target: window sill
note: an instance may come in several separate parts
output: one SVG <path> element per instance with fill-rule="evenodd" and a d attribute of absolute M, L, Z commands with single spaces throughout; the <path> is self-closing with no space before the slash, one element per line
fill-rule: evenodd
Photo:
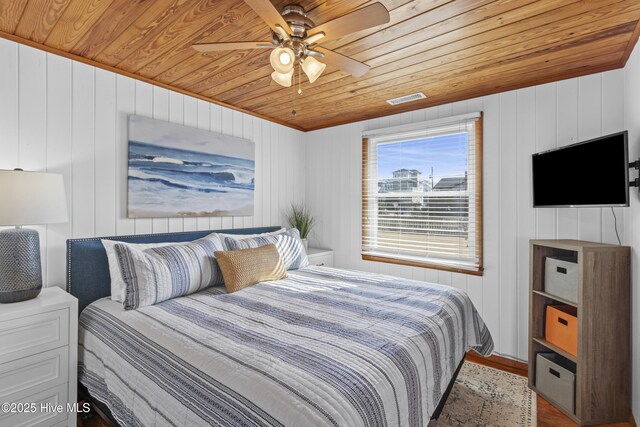
<path fill-rule="evenodd" d="M 368 261 L 379 262 L 416 267 L 427 268 L 436 270 L 452 272 L 477 276 L 483 276 L 483 269 L 481 266 L 478 270 L 474 269 L 450 266 L 432 263 L 426 263 L 401 259 L 372 255 L 362 254 L 362 259 Z"/>

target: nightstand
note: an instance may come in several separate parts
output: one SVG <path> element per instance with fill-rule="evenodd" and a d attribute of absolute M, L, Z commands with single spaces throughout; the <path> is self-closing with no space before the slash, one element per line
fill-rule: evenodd
<path fill-rule="evenodd" d="M 307 253 L 310 265 L 315 266 L 322 266 L 333 267 L 334 261 L 334 257 L 333 250 L 329 249 L 315 248 L 310 247 L 307 249 Z"/>
<path fill-rule="evenodd" d="M 43 288 L 39 296 L 33 299 L 21 302 L 8 304 L 0 304 L 0 404 L 9 403 L 11 407 L 8 413 L 0 407 L 0 426 L 76 426 L 77 412 L 67 412 L 67 404 L 74 405 L 77 401 L 77 329 L 78 307 L 77 299 L 58 287 Z"/>

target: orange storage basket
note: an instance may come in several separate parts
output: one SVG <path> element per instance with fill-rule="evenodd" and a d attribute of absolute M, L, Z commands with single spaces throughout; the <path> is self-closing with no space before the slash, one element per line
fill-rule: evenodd
<path fill-rule="evenodd" d="M 577 356 L 577 343 L 578 331 L 577 308 L 567 305 L 548 305 L 546 309 L 545 338 L 548 342 L 566 351 L 573 356 Z"/>

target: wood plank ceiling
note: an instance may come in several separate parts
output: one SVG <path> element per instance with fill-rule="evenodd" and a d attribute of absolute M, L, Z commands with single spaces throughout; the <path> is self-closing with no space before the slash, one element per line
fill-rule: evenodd
<path fill-rule="evenodd" d="M 390 12 L 391 20 L 389 24 L 349 35 L 321 45 L 369 64 L 371 69 L 364 77 L 354 78 L 329 66 L 313 85 L 303 78 L 303 96 L 295 96 L 292 88 L 281 88 L 270 81 L 269 50 L 198 53 L 190 47 L 194 42 L 270 40 L 268 26 L 241 0 L 0 0 L 0 36 L 43 49 L 205 99 L 303 130 L 310 130 L 422 108 L 502 91 L 623 67 L 639 35 L 640 1 L 634 0 L 380 0 Z M 317 25 L 373 2 L 362 0 L 300 0 Z M 389 106 L 384 100 L 418 91 L 427 93 L 428 99 L 396 106 Z M 273 4 L 279 9 L 295 0 L 274 0 Z M 294 101 L 297 116 L 291 117 Z"/>

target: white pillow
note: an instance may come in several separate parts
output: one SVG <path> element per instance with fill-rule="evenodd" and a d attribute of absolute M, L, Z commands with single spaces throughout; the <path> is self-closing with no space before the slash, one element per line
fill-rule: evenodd
<path fill-rule="evenodd" d="M 118 261 L 114 246 L 117 244 L 124 244 L 141 251 L 147 249 L 175 245 L 185 242 L 167 242 L 143 244 L 136 244 L 103 239 L 101 241 L 105 249 L 108 260 L 109 269 L 111 280 L 111 299 L 118 302 L 123 302 L 126 295 L 126 287 Z"/>

